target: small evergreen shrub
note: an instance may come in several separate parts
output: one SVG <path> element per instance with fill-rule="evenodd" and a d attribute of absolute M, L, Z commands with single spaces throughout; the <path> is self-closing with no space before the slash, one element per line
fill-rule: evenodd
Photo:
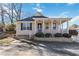
<path fill-rule="evenodd" d="M 71 34 L 65 33 L 64 32 L 63 37 L 70 38 L 71 38 Z"/>
<path fill-rule="evenodd" d="M 34 35 L 37 37 L 44 37 L 44 33 L 40 32 L 39 32 Z"/>
<path fill-rule="evenodd" d="M 62 37 L 63 36 L 62 33 L 57 33 L 53 35 L 56 37 Z"/>
<path fill-rule="evenodd" d="M 46 32 L 45 37 L 51 37 L 53 35 L 51 33 L 47 33 Z"/>

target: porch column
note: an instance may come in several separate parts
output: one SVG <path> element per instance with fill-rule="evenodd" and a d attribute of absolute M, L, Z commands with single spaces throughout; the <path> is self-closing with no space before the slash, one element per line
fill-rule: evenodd
<path fill-rule="evenodd" d="M 54 34 L 52 33 L 53 31 L 53 19 L 51 22 L 51 28 L 50 26 L 51 30 L 51 34 Z"/>
<path fill-rule="evenodd" d="M 61 32 L 61 19 L 60 21 L 60 34 Z"/>
<path fill-rule="evenodd" d="M 35 21 L 35 25 L 33 31 L 34 29 L 34 35 L 37 31 L 37 27 L 36 20 Z"/>
<path fill-rule="evenodd" d="M 62 34 L 63 32 L 63 22 L 62 24 Z"/>
<path fill-rule="evenodd" d="M 69 33 L 69 22 L 67 18 L 67 33 Z"/>
<path fill-rule="evenodd" d="M 57 30 L 58 34 L 60 32 L 60 28 L 58 23 L 57 25 Z"/>
<path fill-rule="evenodd" d="M 42 29 L 43 29 L 42 31 L 44 34 L 44 27 L 45 29 L 44 20 L 43 18 L 43 22 Z"/>

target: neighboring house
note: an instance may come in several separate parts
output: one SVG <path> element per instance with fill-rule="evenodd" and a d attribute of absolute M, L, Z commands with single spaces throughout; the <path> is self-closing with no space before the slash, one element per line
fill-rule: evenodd
<path fill-rule="evenodd" d="M 66 22 L 67 22 L 67 31 L 66 31 L 67 33 L 69 29 L 68 25 L 69 27 L 68 22 L 71 18 L 51 18 L 44 16 L 39 12 L 38 11 L 35 15 L 21 20 L 17 20 L 16 25 L 16 35 L 33 35 L 38 32 L 49 33 L 53 34 L 58 33 L 63 33 L 63 23 Z"/>
<path fill-rule="evenodd" d="M 71 30 L 79 30 L 79 25 L 74 24 L 68 28 Z"/>

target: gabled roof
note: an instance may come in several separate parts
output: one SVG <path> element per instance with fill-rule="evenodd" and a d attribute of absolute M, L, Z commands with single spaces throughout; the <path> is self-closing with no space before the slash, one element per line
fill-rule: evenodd
<path fill-rule="evenodd" d="M 44 16 L 39 12 L 37 12 L 34 16 L 28 17 L 21 20 L 17 20 L 20 21 L 34 21 L 33 17 L 34 18 L 49 18 L 45 16 Z"/>
<path fill-rule="evenodd" d="M 33 16 L 31 17 L 34 18 L 49 18 L 43 15 L 39 12 L 38 12 Z"/>

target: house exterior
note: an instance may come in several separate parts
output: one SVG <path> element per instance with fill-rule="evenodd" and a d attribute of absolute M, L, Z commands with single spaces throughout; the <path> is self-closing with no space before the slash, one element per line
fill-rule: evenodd
<path fill-rule="evenodd" d="M 72 18 L 50 18 L 43 15 L 39 12 L 37 12 L 34 16 L 28 17 L 24 19 L 20 20 L 17 20 L 16 23 L 16 35 L 33 35 L 38 32 L 49 33 L 53 34 L 58 33 L 63 33 L 64 32 L 63 25 L 64 22 L 67 22 L 67 30 L 66 28 L 67 32 L 66 30 L 67 34 L 69 29 L 68 25 L 69 27 L 68 21 Z"/>

